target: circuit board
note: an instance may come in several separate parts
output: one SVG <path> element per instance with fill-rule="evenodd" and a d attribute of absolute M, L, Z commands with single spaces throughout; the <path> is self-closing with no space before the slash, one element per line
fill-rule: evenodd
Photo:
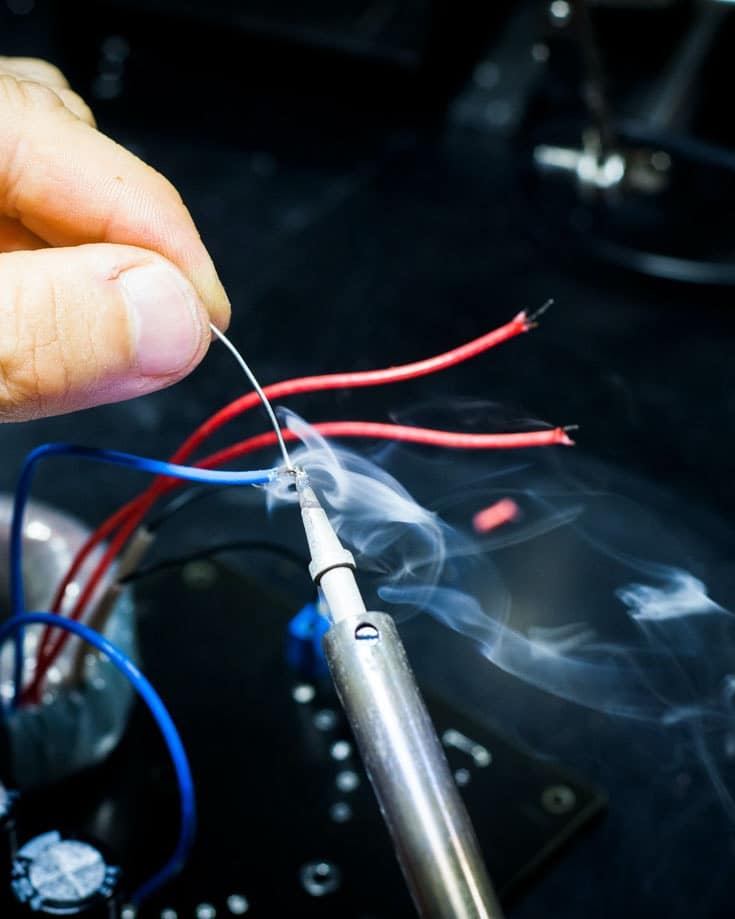
<path fill-rule="evenodd" d="M 136 589 L 144 667 L 167 703 L 189 751 L 196 783 L 199 813 L 198 842 L 185 874 L 138 911 L 140 917 L 274 916 L 291 915 L 372 919 L 411 916 L 412 908 L 386 830 L 328 678 L 307 678 L 290 667 L 286 650 L 287 624 L 295 612 L 268 588 L 216 563 L 199 561 L 142 579 Z M 425 686 L 428 704 L 457 781 L 473 819 L 493 879 L 504 900 L 519 893 L 537 871 L 605 807 L 602 792 L 553 763 L 535 757 L 437 697 Z M 174 844 L 178 818 L 175 785 L 163 746 L 145 712 L 137 709 L 121 746 L 103 767 L 23 800 L 19 822 L 21 840 L 55 827 L 95 840 L 125 870 L 129 889 L 164 861 Z"/>

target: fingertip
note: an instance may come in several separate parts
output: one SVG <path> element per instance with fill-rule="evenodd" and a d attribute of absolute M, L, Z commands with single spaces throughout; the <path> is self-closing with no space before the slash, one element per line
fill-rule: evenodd
<path fill-rule="evenodd" d="M 136 248 L 103 244 L 0 255 L 0 378 L 0 420 L 19 420 L 57 414 L 144 395 L 176 383 L 192 371 L 206 354 L 210 341 L 208 314 L 194 286 L 178 267 L 155 253 Z"/>
<path fill-rule="evenodd" d="M 191 371 L 203 357 L 209 344 L 209 335 L 207 314 L 194 287 L 176 267 L 162 258 L 157 258 L 121 272 L 118 280 L 129 317 L 134 369 L 142 377 L 177 379 Z"/>
<path fill-rule="evenodd" d="M 224 287 L 208 254 L 202 245 L 202 255 L 199 260 L 199 266 L 191 275 L 194 285 L 199 293 L 201 300 L 211 322 L 221 331 L 226 331 L 229 325 L 231 317 L 231 304 Z"/>
<path fill-rule="evenodd" d="M 220 331 L 224 332 L 228 329 L 231 319 L 231 305 L 228 297 L 221 283 L 217 281 L 218 288 L 212 301 L 212 306 L 209 311 L 209 315 L 212 322 Z"/>

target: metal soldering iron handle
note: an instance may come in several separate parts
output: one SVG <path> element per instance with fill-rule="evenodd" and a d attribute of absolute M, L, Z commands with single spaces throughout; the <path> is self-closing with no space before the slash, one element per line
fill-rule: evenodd
<path fill-rule="evenodd" d="M 299 471 L 295 479 L 305 532 L 311 556 L 310 572 L 328 604 L 332 624 L 324 639 L 325 652 L 338 695 L 349 720 L 418 912 L 425 919 L 501 919 L 502 915 L 483 861 L 475 834 L 415 680 L 393 620 L 385 614 L 367 612 L 354 575 L 354 560 L 342 545 L 305 474 Z"/>
<path fill-rule="evenodd" d="M 467 810 L 460 797 L 393 620 L 387 614 L 365 613 L 336 621 L 324 637 L 324 648 L 335 686 L 354 733 L 368 774 L 393 840 L 401 867 L 419 914 L 432 919 L 500 919 L 502 913 L 492 888 Z"/>

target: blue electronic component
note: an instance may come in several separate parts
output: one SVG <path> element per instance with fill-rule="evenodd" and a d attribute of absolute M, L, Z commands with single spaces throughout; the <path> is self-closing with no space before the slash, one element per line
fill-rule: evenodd
<path fill-rule="evenodd" d="M 305 677 L 316 679 L 325 678 L 328 674 L 328 669 L 322 646 L 322 638 L 329 628 L 330 624 L 323 601 L 319 598 L 315 601 L 307 604 L 291 619 L 288 625 L 286 654 L 289 665 Z"/>

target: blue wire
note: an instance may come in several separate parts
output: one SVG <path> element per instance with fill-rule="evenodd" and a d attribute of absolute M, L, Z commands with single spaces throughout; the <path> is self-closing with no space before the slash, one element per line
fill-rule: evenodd
<path fill-rule="evenodd" d="M 22 540 L 23 520 L 35 467 L 42 458 L 49 456 L 72 456 L 87 460 L 122 466 L 151 473 L 203 483 L 227 485 L 264 484 L 274 480 L 278 474 L 277 468 L 244 472 L 216 471 L 174 464 L 111 450 L 85 447 L 63 443 L 49 443 L 34 449 L 26 458 L 17 484 L 11 528 L 9 560 L 11 609 L 16 616 L 25 613 L 25 601 L 22 566 Z M 12 707 L 17 706 L 23 683 L 23 628 L 18 628 L 15 633 L 14 696 Z"/>
<path fill-rule="evenodd" d="M 40 624 L 63 629 L 76 635 L 107 656 L 114 665 L 129 681 L 148 707 L 156 722 L 167 745 L 175 771 L 179 789 L 181 818 L 179 836 L 175 850 L 165 865 L 133 893 L 132 900 L 137 903 L 147 898 L 182 869 L 192 849 L 196 831 L 196 804 L 191 769 L 179 734 L 161 698 L 148 680 L 126 655 L 104 637 L 84 624 L 51 613 L 34 612 L 12 617 L 0 625 L 0 646 L 12 635 L 32 624 Z"/>

